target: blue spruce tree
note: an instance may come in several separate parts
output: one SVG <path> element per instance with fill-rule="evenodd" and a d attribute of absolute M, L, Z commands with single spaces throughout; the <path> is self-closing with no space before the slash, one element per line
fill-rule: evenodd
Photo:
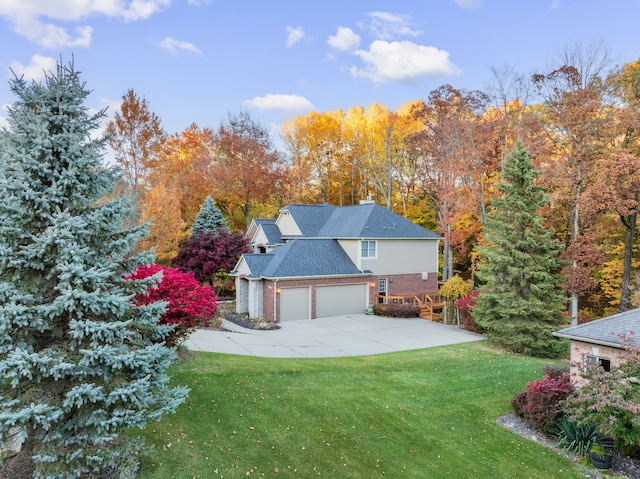
<path fill-rule="evenodd" d="M 75 478 L 84 472 L 125 463 L 138 452 L 141 445 L 121 433 L 128 428 L 139 428 L 173 410 L 185 400 L 186 389 L 169 387 L 166 371 L 176 354 L 160 341 L 167 332 L 156 326 L 165 304 L 136 307 L 130 301 L 134 293 L 143 291 L 155 281 L 129 281 L 123 278 L 140 264 L 152 262 L 150 254 L 132 255 L 132 245 L 145 234 L 145 228 L 123 229 L 122 224 L 132 209 L 126 199 L 103 200 L 118 180 L 114 172 L 102 166 L 105 139 L 90 138 L 105 113 L 90 115 L 83 105 L 88 93 L 72 65 L 60 65 L 40 83 L 29 83 L 18 77 L 9 83 L 18 99 L 9 111 L 9 128 L 0 132 L 0 330 L 0 434 L 17 427 L 25 431 L 35 466 L 34 478 L 60 479 Z M 123 466 L 119 477 L 128 477 Z"/>
<path fill-rule="evenodd" d="M 196 236 L 201 233 L 209 233 L 215 235 L 219 229 L 228 229 L 226 222 L 220 211 L 216 208 L 215 203 L 211 197 L 207 196 L 202 205 L 196 217 L 195 223 L 192 228 L 192 235 Z"/>

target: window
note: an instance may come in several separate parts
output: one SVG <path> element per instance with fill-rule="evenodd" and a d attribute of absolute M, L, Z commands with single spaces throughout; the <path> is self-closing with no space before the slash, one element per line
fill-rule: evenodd
<path fill-rule="evenodd" d="M 602 366 L 605 371 L 610 371 L 611 367 L 611 360 L 592 355 L 585 355 L 585 367 L 598 366 Z"/>
<path fill-rule="evenodd" d="M 376 258 L 376 241 L 363 240 L 361 243 L 361 258 Z"/>

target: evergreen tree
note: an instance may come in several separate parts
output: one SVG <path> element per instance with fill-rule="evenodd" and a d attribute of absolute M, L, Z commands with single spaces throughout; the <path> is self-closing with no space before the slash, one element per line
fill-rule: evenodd
<path fill-rule="evenodd" d="M 505 163 L 501 181 L 498 187 L 501 197 L 492 200 L 493 212 L 487 223 L 488 246 L 480 249 L 481 261 L 478 272 L 479 278 L 484 282 L 472 313 L 473 318 L 483 328 L 490 339 L 509 350 L 534 356 L 553 357 L 558 355 L 564 347 L 563 343 L 550 333 L 559 328 L 566 299 L 560 287 L 561 279 L 559 273 L 561 266 L 559 256 L 561 248 L 553 237 L 553 231 L 545 228 L 539 211 L 547 203 L 542 187 L 535 185 L 534 180 L 537 176 L 527 151 L 519 143 Z"/>
<path fill-rule="evenodd" d="M 215 235 L 219 229 L 228 229 L 225 219 L 215 205 L 215 203 L 211 197 L 207 196 L 202 205 L 196 217 L 195 223 L 192 228 L 192 235 L 196 236 L 201 233 L 209 233 Z"/>
<path fill-rule="evenodd" d="M 9 83 L 18 100 L 9 110 L 9 128 L 0 132 L 0 329 L 0 434 L 14 426 L 25 430 L 36 467 L 35 478 L 76 478 L 83 472 L 126 463 L 142 446 L 121 431 L 142 426 L 172 411 L 185 400 L 186 389 L 169 387 L 166 371 L 176 355 L 160 341 L 171 329 L 155 325 L 166 307 L 162 302 L 136 307 L 130 299 L 156 283 L 157 277 L 138 281 L 123 279 L 141 264 L 153 262 L 150 254 L 131 255 L 131 246 L 145 234 L 145 228 L 122 229 L 123 222 L 132 210 L 130 200 L 101 201 L 119 179 L 101 164 L 106 139 L 91 139 L 91 132 L 97 128 L 105 112 L 91 116 L 83 105 L 88 93 L 72 63 L 50 72 L 42 83 L 29 83 L 17 77 Z"/>

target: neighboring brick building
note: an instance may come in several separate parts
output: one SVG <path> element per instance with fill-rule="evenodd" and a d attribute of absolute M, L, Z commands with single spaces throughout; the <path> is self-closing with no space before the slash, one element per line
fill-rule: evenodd
<path fill-rule="evenodd" d="M 607 370 L 625 360 L 625 341 L 630 341 L 633 346 L 640 347 L 640 337 L 635 333 L 640 331 L 640 309 L 635 309 L 558 331 L 554 335 L 570 339 L 571 353 L 572 376 L 575 377 L 577 367 L 594 365 L 600 363 Z"/>

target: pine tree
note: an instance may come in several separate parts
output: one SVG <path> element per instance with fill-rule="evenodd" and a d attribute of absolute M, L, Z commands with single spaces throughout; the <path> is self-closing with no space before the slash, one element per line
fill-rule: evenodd
<path fill-rule="evenodd" d="M 196 236 L 201 233 L 209 233 L 215 235 L 219 229 L 228 229 L 227 224 L 222 214 L 211 197 L 207 196 L 202 205 L 196 217 L 195 223 L 192 228 L 192 235 Z"/>
<path fill-rule="evenodd" d="M 131 246 L 145 234 L 144 226 L 126 230 L 121 227 L 131 211 L 131 202 L 124 199 L 102 200 L 119 179 L 113 172 L 101 165 L 106 140 L 90 138 L 105 113 L 90 115 L 83 103 L 89 94 L 73 65 L 60 65 L 40 83 L 29 83 L 18 77 L 10 81 L 11 91 L 19 98 L 9 111 L 9 128 L 0 132 L 0 330 L 0 434 L 12 427 L 21 427 L 27 434 L 36 468 L 34 478 L 75 478 L 81 473 L 127 462 L 142 446 L 121 431 L 142 426 L 176 409 L 186 396 L 185 388 L 169 388 L 166 371 L 176 355 L 160 341 L 169 331 L 156 325 L 165 307 L 162 302 L 140 307 L 132 304 L 131 298 L 156 282 L 158 278 L 135 281 L 123 279 L 140 265 L 153 262 L 150 254 L 131 255 Z"/>
<path fill-rule="evenodd" d="M 566 299 L 560 287 L 561 279 L 559 272 L 562 266 L 559 257 L 561 249 L 550 230 L 544 227 L 539 211 L 547 203 L 542 187 L 535 185 L 534 180 L 537 176 L 527 151 L 519 144 L 506 161 L 498 189 L 502 197 L 492 200 L 493 214 L 488 218 L 487 229 L 488 246 L 480 249 L 481 261 L 477 276 L 484 282 L 472 313 L 474 319 L 484 329 L 491 340 L 509 350 L 534 356 L 551 357 L 557 356 L 563 348 L 561 341 L 550 334 L 559 328 Z"/>

